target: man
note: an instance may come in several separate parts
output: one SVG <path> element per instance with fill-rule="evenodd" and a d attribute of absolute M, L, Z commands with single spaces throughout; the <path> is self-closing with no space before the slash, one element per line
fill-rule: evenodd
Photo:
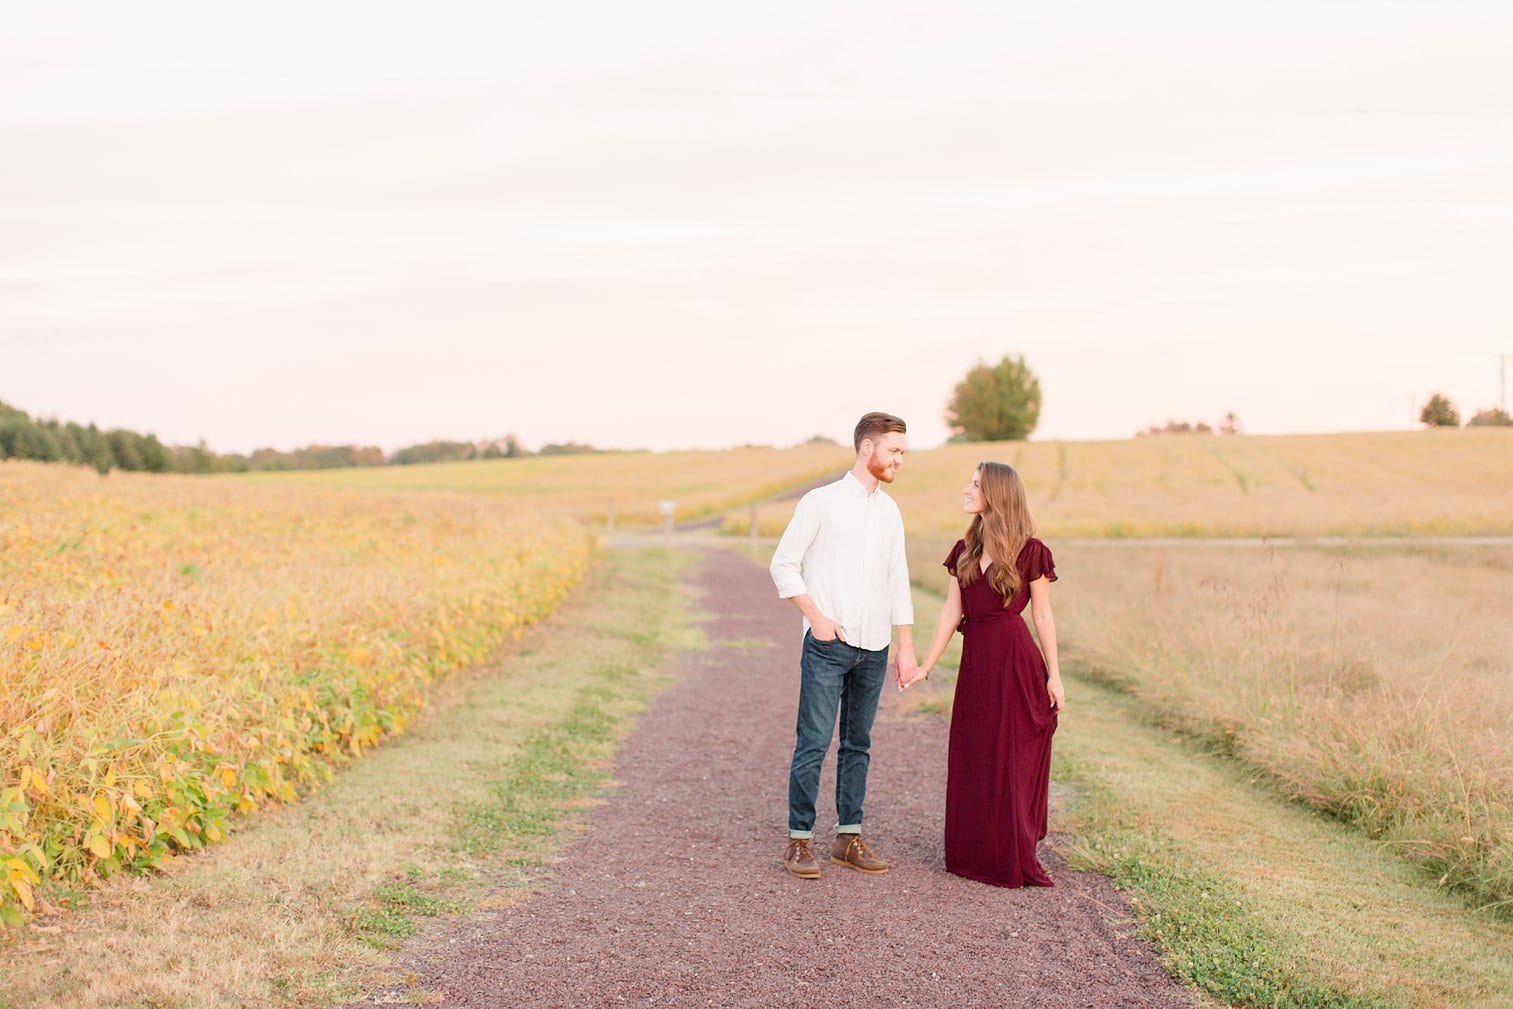
<path fill-rule="evenodd" d="M 812 850 L 820 769 L 840 717 L 836 794 L 837 824 L 829 861 L 867 873 L 885 873 L 889 866 L 862 841 L 861 830 L 869 757 L 870 733 L 887 670 L 887 655 L 894 625 L 899 628 L 900 680 L 913 674 L 918 665 L 912 639 L 913 612 L 901 517 L 896 504 L 879 486 L 892 483 L 906 451 L 906 424 L 885 412 L 863 415 L 854 431 L 855 463 L 840 480 L 803 495 L 769 566 L 779 594 L 803 613 L 804 625 L 796 738 L 789 779 L 789 840 L 783 856 L 786 869 L 801 878 L 819 878 L 820 869 Z"/>

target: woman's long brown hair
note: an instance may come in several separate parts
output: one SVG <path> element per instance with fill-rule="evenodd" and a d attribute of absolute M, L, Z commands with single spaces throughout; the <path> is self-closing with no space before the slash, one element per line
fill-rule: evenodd
<path fill-rule="evenodd" d="M 981 559 L 985 550 L 994 561 L 988 572 L 989 583 L 1007 606 L 1021 587 L 1017 562 L 1020 552 L 1035 530 L 1022 480 L 1011 465 L 993 462 L 981 462 L 977 471 L 983 506 L 982 512 L 973 517 L 964 537 L 966 550 L 958 557 L 957 572 L 962 586 L 970 585 L 981 573 Z"/>

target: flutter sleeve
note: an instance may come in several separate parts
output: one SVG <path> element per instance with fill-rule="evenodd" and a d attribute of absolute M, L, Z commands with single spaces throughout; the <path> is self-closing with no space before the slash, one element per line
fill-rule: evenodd
<path fill-rule="evenodd" d="M 963 540 L 958 540 L 952 548 L 948 555 L 945 559 L 943 565 L 954 577 L 956 573 L 958 560 L 960 556 L 965 549 L 965 544 Z"/>
<path fill-rule="evenodd" d="M 1026 573 L 1027 582 L 1032 582 L 1043 576 L 1050 581 L 1056 581 L 1058 577 L 1055 570 L 1054 560 L 1050 549 L 1042 542 L 1037 539 L 1032 539 L 1028 545 L 1028 561 Z"/>

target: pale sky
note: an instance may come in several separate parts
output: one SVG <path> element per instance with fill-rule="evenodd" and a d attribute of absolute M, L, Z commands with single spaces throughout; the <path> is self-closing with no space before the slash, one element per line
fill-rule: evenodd
<path fill-rule="evenodd" d="M 1118 438 L 1168 418 L 1215 421 L 1232 408 L 1253 433 L 1409 428 L 1430 392 L 1444 391 L 1467 413 L 1498 402 L 1497 354 L 1513 350 L 1513 3 L 1442 0 L 1067 0 L 915 3 L 301 3 L 4 2 L 0 7 L 0 399 L 39 415 L 124 426 L 225 451 L 347 441 L 385 446 L 516 433 L 530 446 L 565 440 L 657 449 L 793 443 L 818 432 L 843 440 L 866 409 L 902 414 L 918 449 L 942 442 L 950 388 L 974 362 L 1023 352 L 1046 393 L 1038 438 Z"/>

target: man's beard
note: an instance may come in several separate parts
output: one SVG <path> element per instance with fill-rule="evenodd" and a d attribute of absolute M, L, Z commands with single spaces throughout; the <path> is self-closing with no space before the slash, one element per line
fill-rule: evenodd
<path fill-rule="evenodd" d="M 893 483 L 893 474 L 889 471 L 890 467 L 880 462 L 876 456 L 872 456 L 867 463 L 867 468 L 870 475 L 882 482 L 889 483 Z"/>

